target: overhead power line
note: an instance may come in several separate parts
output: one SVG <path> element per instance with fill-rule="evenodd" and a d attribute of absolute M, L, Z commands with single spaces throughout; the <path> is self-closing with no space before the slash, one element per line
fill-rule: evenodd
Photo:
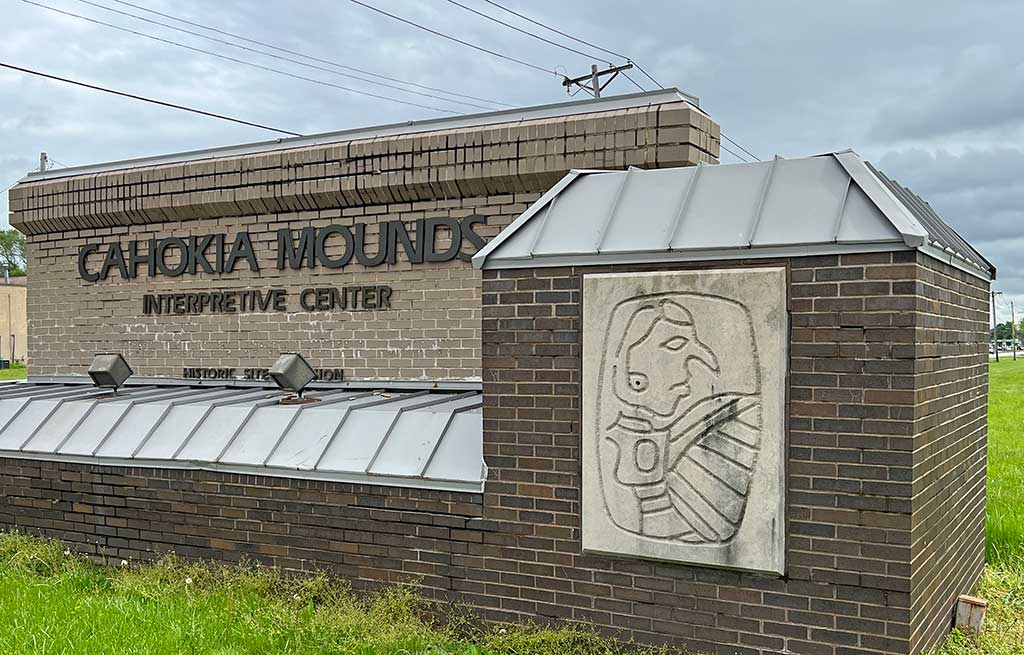
<path fill-rule="evenodd" d="M 556 42 L 518 27 L 470 7 L 461 3 L 456 0 L 446 0 L 450 3 L 476 15 L 543 42 L 590 59 L 595 59 L 610 66 L 614 65 L 614 62 L 586 53 L 576 49 Z"/>
<path fill-rule="evenodd" d="M 488 4 L 530 23 L 543 28 L 561 36 L 604 53 L 623 59 L 632 64 L 648 79 L 660 89 L 666 88 L 660 83 L 639 64 L 633 59 L 624 54 L 613 51 L 567 33 L 505 6 L 495 0 L 482 0 Z M 746 148 L 723 133 L 722 138 L 732 144 L 755 160 L 761 159 Z M 647 90 L 627 74 L 623 73 L 626 78 L 642 91 Z M 506 25 L 518 31 L 527 33 L 538 38 L 542 38 L 498 20 L 491 18 L 496 22 Z M 722 149 L 737 157 L 741 161 L 748 161 L 743 157 L 722 145 Z M 455 0 L 448 0 L 447 1 L 460 6 Z M 481 13 L 470 9 L 474 13 Z"/>
<path fill-rule="evenodd" d="M 60 14 L 177 47 L 269 72 L 276 73 L 288 77 L 361 95 L 444 113 L 455 114 L 459 112 L 448 109 L 418 103 L 332 83 L 300 75 L 195 47 L 139 31 L 119 26 L 92 18 L 36 2 L 32 0 L 21 0 L 22 2 Z"/>
<path fill-rule="evenodd" d="M 734 157 L 741 162 L 746 163 L 751 163 L 746 158 L 738 154 L 724 145 L 720 144 L 720 148 Z"/>
<path fill-rule="evenodd" d="M 491 55 L 544 73 L 563 77 L 554 70 L 547 69 L 516 58 L 489 49 L 441 32 L 412 21 L 390 13 L 368 4 L 359 0 L 349 0 L 353 3 L 380 14 L 440 37 Z"/>
<path fill-rule="evenodd" d="M 722 138 L 731 143 L 756 160 L 759 160 L 760 158 L 752 153 L 744 147 L 723 133 Z"/>
<path fill-rule="evenodd" d="M 483 0 L 493 6 L 518 17 L 528 22 L 541 27 L 576 42 L 590 47 L 602 52 L 628 61 L 630 59 L 623 54 L 614 52 L 568 34 L 506 7 L 492 0 Z"/>
<path fill-rule="evenodd" d="M 77 0 L 81 3 L 120 15 L 194 36 L 214 42 L 309 68 L 352 79 L 397 90 L 403 92 L 448 102 L 463 104 L 472 107 L 492 111 L 492 107 L 452 99 L 429 93 L 407 89 L 396 85 L 378 81 L 342 72 L 314 64 L 228 41 L 158 21 L 103 5 L 89 0 Z"/>
<path fill-rule="evenodd" d="M 312 61 L 405 85 L 455 97 L 483 102 L 498 106 L 511 107 L 515 106 L 510 104 L 421 84 L 369 71 L 285 48 L 175 16 L 122 0 L 112 0 L 118 4 L 134 8 L 138 10 L 245 42 Z M 171 26 L 156 21 L 152 23 L 191 34 L 196 33 Z M 118 12 L 142 20 L 149 20 L 124 12 Z M 242 47 L 228 42 L 216 40 L 237 47 Z M 112 11 L 116 10 L 98 5 L 94 5 Z M 271 55 L 257 50 L 252 50 L 261 54 Z M 95 4 L 84 0 L 79 0 L 88 4 Z M 207 35 L 196 35 L 209 39 Z M 447 98 L 440 98 L 447 101 L 453 101 Z M 390 87 L 406 91 L 399 87 Z M 367 80 L 372 83 L 379 83 Z"/>
<path fill-rule="evenodd" d="M 574 48 L 555 42 L 528 30 L 523 29 L 467 6 L 455 0 L 448 0 L 448 2 L 489 20 L 541 41 L 576 54 L 605 63 L 609 66 L 614 66 L 614 62 L 602 57 L 589 54 Z M 490 0 L 484 0 L 490 4 L 530 23 L 537 25 L 571 40 L 588 46 L 594 49 L 630 62 L 628 57 L 605 49 L 550 27 Z M 634 80 L 628 73 L 622 72 L 623 76 L 641 91 L 647 90 Z"/>
<path fill-rule="evenodd" d="M 131 99 L 206 116 L 279 133 L 291 136 L 302 136 L 302 134 L 218 114 L 133 94 L 123 92 L 78 81 L 38 71 L 0 62 L 0 67 L 61 82 Z"/>

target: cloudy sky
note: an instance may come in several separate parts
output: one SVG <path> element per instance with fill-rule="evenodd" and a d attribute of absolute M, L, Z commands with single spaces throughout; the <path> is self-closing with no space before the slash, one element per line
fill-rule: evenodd
<path fill-rule="evenodd" d="M 662 85 L 694 93 L 727 135 L 761 158 L 801 156 L 850 147 L 920 194 L 999 268 L 998 287 L 1024 311 L 1024 185 L 1024 6 L 1019 0 L 965 2 L 948 0 L 804 2 L 551 0 L 501 0 L 500 4 L 601 47 L 634 58 Z M 297 132 L 310 133 L 446 115 L 438 109 L 467 114 L 481 109 L 344 77 L 332 64 L 306 61 L 321 70 L 279 60 L 108 11 L 106 7 L 254 48 L 265 48 L 142 11 L 149 9 L 331 62 L 488 101 L 524 106 L 564 100 L 566 95 L 556 75 L 479 52 L 386 17 L 350 0 L 222 0 L 218 3 L 177 0 L 88 0 L 0 0 L 4 29 L 0 44 L 0 61 Z M 77 165 L 273 138 L 271 132 L 132 101 L 0 69 L 0 191 L 37 165 L 41 150 L 63 165 Z M 366 4 L 544 69 L 583 75 L 595 59 L 551 46 L 475 15 L 447 0 L 364 0 Z M 612 61 L 620 60 L 531 25 L 482 0 L 458 0 L 463 5 Z M 40 4 L 323 83 L 302 80 L 60 14 Z M 386 83 L 455 101 L 449 94 L 372 78 Z M 420 107 L 362 95 L 337 86 L 403 99 Z M 637 88 L 618 79 L 608 91 L 627 94 Z M 6 223 L 8 199 L 0 197 L 0 220 Z M 654 84 L 640 73 L 633 78 L 648 89 Z M 1001 301 L 1000 316 L 1009 315 L 1009 303 Z M 500 105 L 461 98 L 469 103 L 491 107 Z"/>

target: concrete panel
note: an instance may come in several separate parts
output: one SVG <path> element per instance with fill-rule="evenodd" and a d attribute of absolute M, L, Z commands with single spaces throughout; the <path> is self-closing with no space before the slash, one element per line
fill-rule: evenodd
<path fill-rule="evenodd" d="M 785 571 L 785 431 L 784 422 L 788 329 L 785 268 L 758 268 L 587 275 L 583 284 L 583 546 L 586 551 L 781 574 Z"/>

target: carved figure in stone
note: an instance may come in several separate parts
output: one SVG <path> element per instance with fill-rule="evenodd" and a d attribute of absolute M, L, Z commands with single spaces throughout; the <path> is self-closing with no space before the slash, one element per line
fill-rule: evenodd
<path fill-rule="evenodd" d="M 640 295 L 620 302 L 612 309 L 603 339 L 603 359 L 598 380 L 598 409 L 592 433 L 597 440 L 601 489 L 607 514 L 618 528 L 651 539 L 699 544 L 728 544 L 743 521 L 749 486 L 758 458 L 762 430 L 760 369 L 751 319 L 747 307 L 731 299 L 707 294 L 671 292 Z"/>

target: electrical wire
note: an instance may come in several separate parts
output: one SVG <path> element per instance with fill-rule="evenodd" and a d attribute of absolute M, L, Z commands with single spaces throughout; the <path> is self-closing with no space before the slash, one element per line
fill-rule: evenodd
<path fill-rule="evenodd" d="M 723 133 L 722 138 L 731 143 L 756 160 L 760 160 L 760 157 L 752 153 L 744 147 Z"/>
<path fill-rule="evenodd" d="M 38 71 L 0 62 L 1 67 L 57 81 L 140 101 L 185 111 L 279 133 L 291 136 L 302 136 L 302 134 L 247 121 L 189 107 L 123 92 L 82 82 Z"/>
<path fill-rule="evenodd" d="M 135 14 L 110 7 L 88 0 L 77 0 L 81 3 L 110 12 L 221 44 L 313 69 L 404 92 L 447 102 L 452 102 L 490 111 L 495 107 L 486 106 L 404 88 L 400 86 L 338 71 L 314 64 L 228 41 Z M 344 67 L 332 62 L 327 62 L 333 66 Z M 279 51 L 275 46 L 265 46 Z M 296 56 L 310 58 L 300 54 Z M 485 99 L 481 102 L 490 102 Z M 502 103 L 490 103 L 496 105 Z M 232 38 L 243 38 L 236 36 Z"/>
<path fill-rule="evenodd" d="M 750 163 L 750 161 L 739 155 L 727 147 L 720 144 L 720 148 L 725 151 L 734 156 L 735 158 L 744 163 Z"/>
<path fill-rule="evenodd" d="M 382 10 L 359 0 L 349 0 L 350 2 L 403 23 L 443 38 L 491 55 L 548 74 L 563 77 L 554 70 L 550 70 L 510 56 L 483 47 L 452 36 Z"/>
<path fill-rule="evenodd" d="M 666 88 L 656 80 L 642 67 L 638 63 L 631 59 L 627 60 L 634 65 L 644 75 L 654 84 L 661 89 Z"/>
<path fill-rule="evenodd" d="M 625 60 L 634 66 L 648 79 L 661 90 L 665 88 L 638 63 L 628 56 L 605 48 L 557 29 L 545 23 L 534 19 L 520 12 L 513 10 L 494 0 L 482 0 L 488 4 L 530 23 L 538 26 L 576 42 L 594 49 Z M 732 144 L 755 160 L 761 159 L 743 146 L 723 133 L 722 138 Z M 641 91 L 647 90 L 627 74 L 622 74 Z M 536 38 L 542 38 L 513 26 L 509 26 L 518 31 L 530 34 Z M 452 0 L 447 0 L 454 4 L 460 4 Z M 748 161 L 741 157 L 736 157 L 742 161 Z M 505 23 L 492 18 L 495 22 Z M 734 153 L 722 146 L 727 152 Z"/>
<path fill-rule="evenodd" d="M 586 45 L 597 50 L 624 60 L 630 60 L 627 56 L 601 47 L 563 32 L 506 7 L 492 0 L 483 0 L 493 6 L 518 17 L 528 22 L 539 26 L 581 44 Z"/>
<path fill-rule="evenodd" d="M 449 95 L 506 107 L 514 107 L 515 105 L 510 104 L 421 84 L 369 71 L 355 67 L 320 58 L 229 32 L 200 23 L 191 21 L 122 0 L 113 0 L 113 2 L 159 16 L 246 42 L 251 43 L 313 61 L 402 84 Z"/>
<path fill-rule="evenodd" d="M 647 90 L 633 79 L 633 78 L 623 71 L 622 73 L 624 77 L 628 80 L 635 86 L 643 92 L 646 92 Z"/>
<path fill-rule="evenodd" d="M 53 7 L 30 0 L 21 0 L 22 2 L 64 15 L 173 46 L 240 64 L 268 72 L 272 72 L 292 78 L 361 95 L 412 106 L 438 112 L 458 115 L 460 113 L 449 109 L 426 105 L 332 83 L 300 75 L 195 47 L 132 29 L 126 28 L 85 16 Z"/>
<path fill-rule="evenodd" d="M 459 7 L 469 12 L 543 42 L 590 59 L 595 59 L 610 66 L 614 65 L 613 61 L 594 56 L 571 47 L 561 44 L 518 27 L 477 10 L 461 3 L 456 0 L 447 0 L 449 3 Z"/>

